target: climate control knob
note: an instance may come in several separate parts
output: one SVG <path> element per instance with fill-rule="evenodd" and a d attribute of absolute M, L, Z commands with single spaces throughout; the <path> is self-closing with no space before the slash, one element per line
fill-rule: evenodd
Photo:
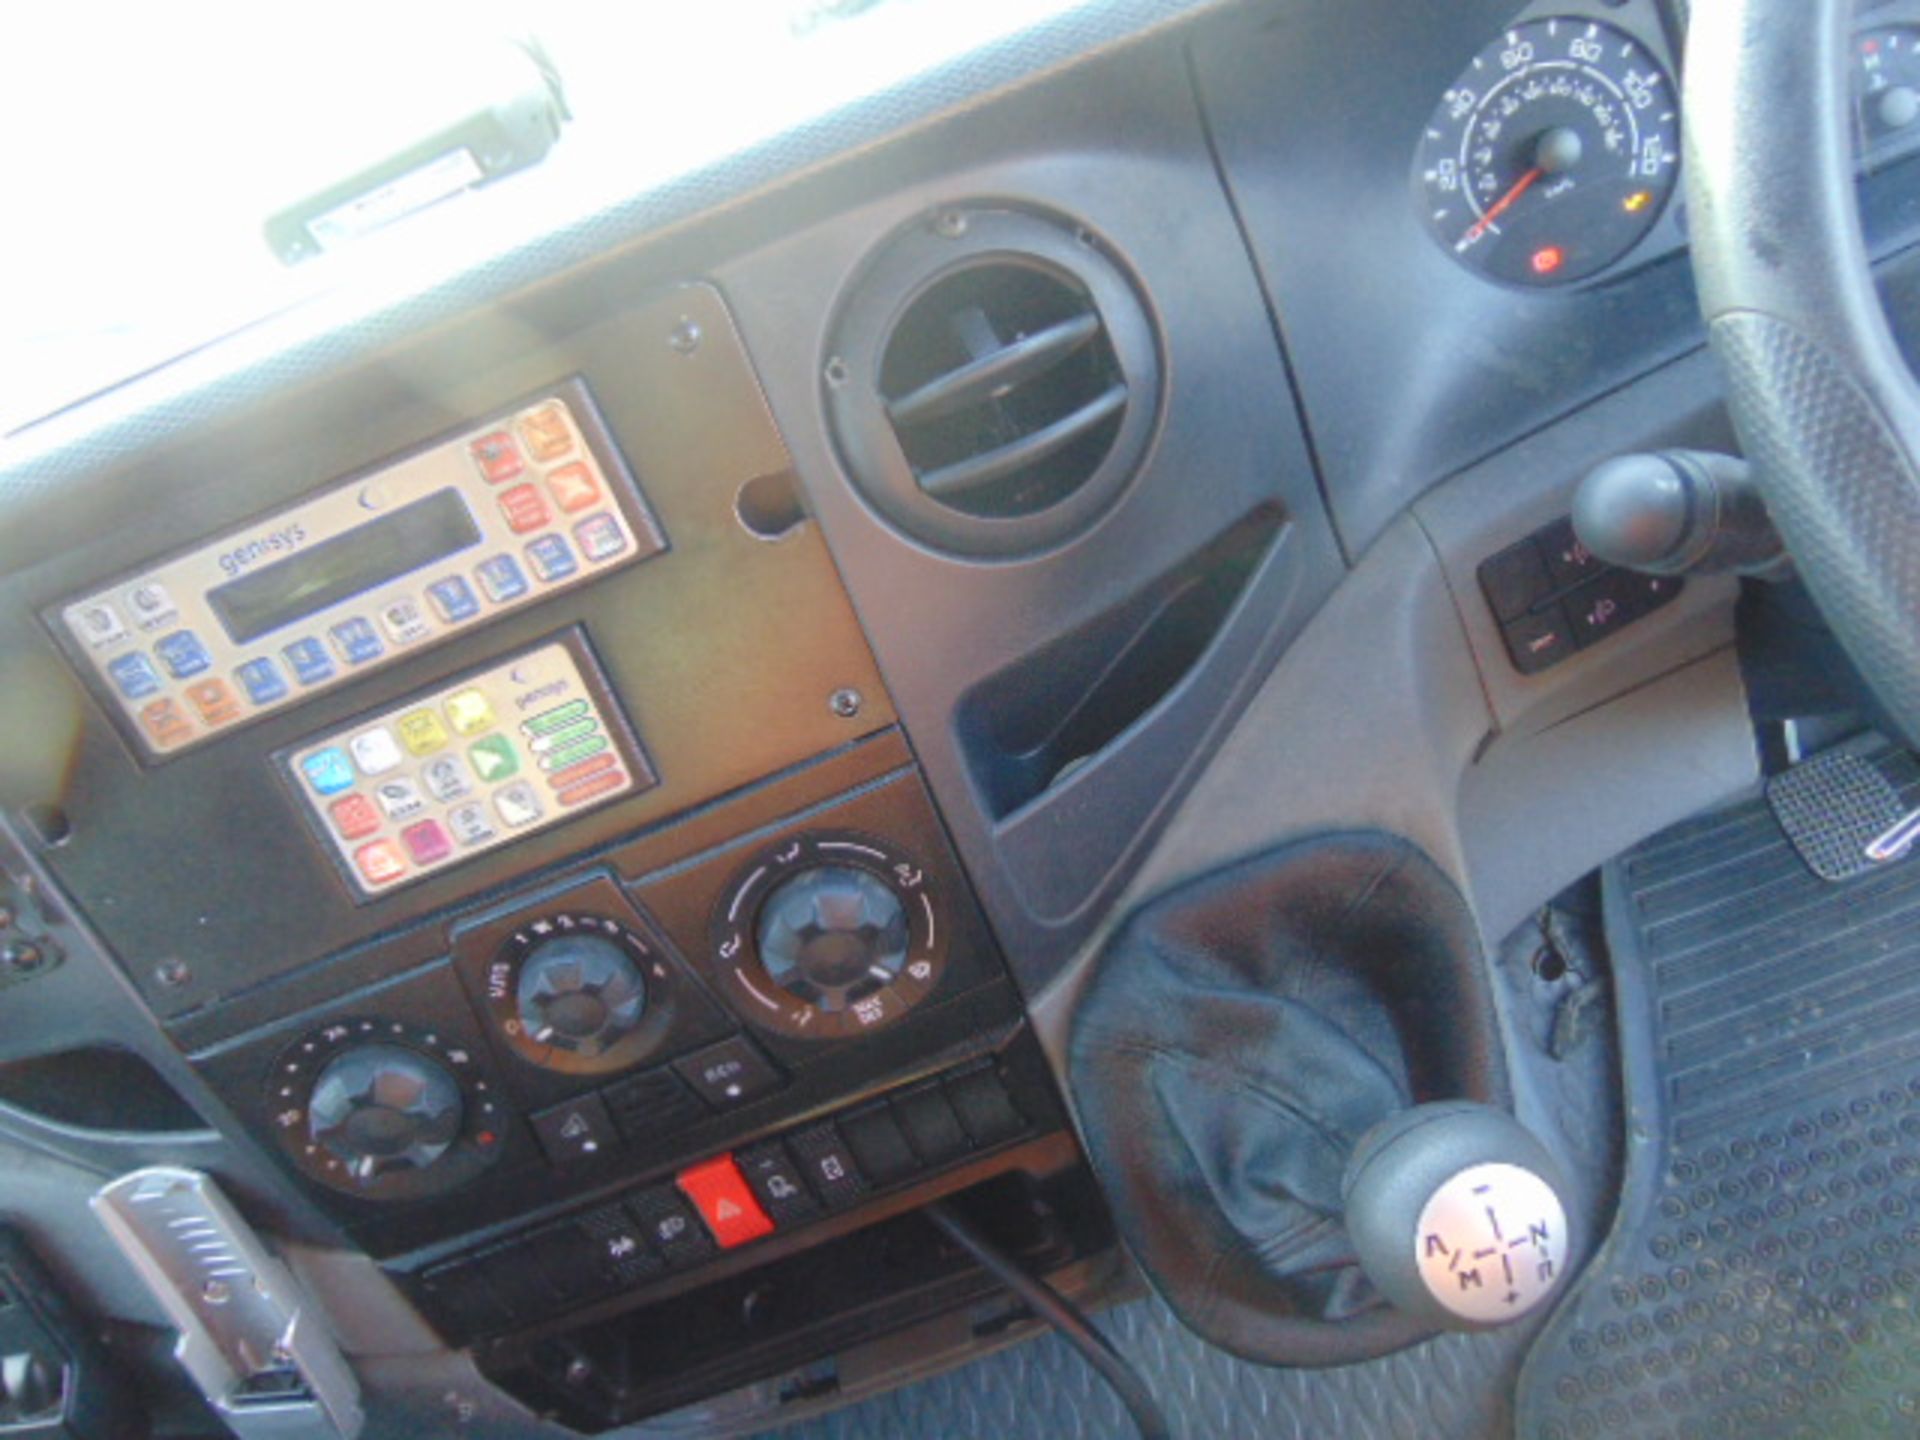
<path fill-rule="evenodd" d="M 364 1200 L 415 1200 L 454 1189 L 475 1177 L 495 1160 L 504 1146 L 504 1112 L 478 1051 L 449 1029 L 420 1027 L 383 1018 L 361 1017 L 336 1020 L 301 1036 L 277 1055 L 264 1101 L 273 1132 L 292 1163 L 308 1177 Z"/>
<path fill-rule="evenodd" d="M 569 910 L 539 913 L 514 921 L 484 973 L 484 1002 L 514 1053 L 534 1067 L 571 1075 L 607 1074 L 631 1068 L 659 1048 L 687 1007 L 684 994 L 677 993 L 669 967 L 647 938 L 629 923 L 590 910 Z"/>
<path fill-rule="evenodd" d="M 638 1027 L 647 1005 L 646 979 L 625 947 L 611 938 L 589 933 L 561 935 L 534 946 L 521 963 L 516 986 L 517 1011 L 525 1034 L 532 1042 L 587 1057 L 601 1056 Z"/>
<path fill-rule="evenodd" d="M 718 969 L 740 1015 L 761 1028 L 806 1041 L 856 1036 L 893 1024 L 938 990 L 946 970 L 949 922 L 922 863 L 892 844 L 864 834 L 828 832 L 796 836 L 757 854 L 718 903 L 711 936 Z"/>
<path fill-rule="evenodd" d="M 307 1108 L 307 1127 L 312 1140 L 341 1163 L 353 1180 L 363 1183 L 397 1171 L 424 1170 L 440 1159 L 461 1136 L 464 1107 L 460 1084 L 446 1069 L 422 1054 L 399 1044 L 373 1043 L 345 1050 L 327 1062 L 315 1079 Z"/>
<path fill-rule="evenodd" d="M 898 979 L 907 964 L 911 938 L 906 910 L 895 890 L 871 872 L 850 866 L 830 865 L 807 870 L 787 878 L 770 894 L 762 907 L 757 932 L 760 960 L 780 989 L 826 1013 L 837 1013 Z"/>

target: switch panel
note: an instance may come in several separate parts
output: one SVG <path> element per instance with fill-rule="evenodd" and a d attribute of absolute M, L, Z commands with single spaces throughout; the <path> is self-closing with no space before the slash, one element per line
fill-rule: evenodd
<path fill-rule="evenodd" d="M 1683 588 L 1683 580 L 1613 568 L 1597 558 L 1578 540 L 1570 519 L 1562 519 L 1483 562 L 1477 571 L 1481 588 L 1499 626 L 1510 659 L 1517 672 L 1530 676 L 1548 670 L 1676 599 Z"/>

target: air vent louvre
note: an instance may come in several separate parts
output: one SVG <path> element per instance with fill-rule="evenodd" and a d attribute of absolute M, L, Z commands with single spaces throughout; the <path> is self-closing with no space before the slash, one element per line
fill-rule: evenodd
<path fill-rule="evenodd" d="M 882 360 L 880 389 L 897 438 L 923 492 L 965 514 L 1009 519 L 1042 510 L 1068 496 L 1098 469 L 1119 429 L 1128 391 L 1089 294 L 1072 279 L 1029 264 L 988 261 L 938 282 L 910 306 L 893 331 Z"/>
<path fill-rule="evenodd" d="M 1088 525 L 1111 504 L 1137 467 L 1157 403 L 1157 353 L 1143 307 L 1113 262 L 1087 236 L 1035 216 L 1007 211 L 950 212 L 893 240 L 851 303 L 840 328 L 841 347 L 827 368 L 836 435 L 857 483 L 897 524 L 947 549 L 1000 554 L 1043 548 Z"/>

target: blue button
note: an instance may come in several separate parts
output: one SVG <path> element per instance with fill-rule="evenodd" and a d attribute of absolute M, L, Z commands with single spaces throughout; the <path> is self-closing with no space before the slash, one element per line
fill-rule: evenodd
<path fill-rule="evenodd" d="M 137 652 L 122 656 L 110 662 L 107 668 L 112 680 L 123 696 L 129 699 L 140 699 L 156 693 L 162 686 L 160 677 L 147 655 Z"/>
<path fill-rule="evenodd" d="M 298 681 L 305 686 L 318 684 L 333 677 L 334 665 L 323 644 L 314 637 L 304 637 L 284 646 L 283 654 Z"/>
<path fill-rule="evenodd" d="M 463 577 L 453 576 L 439 581 L 427 587 L 427 593 L 434 607 L 444 621 L 450 624 L 459 623 L 479 613 L 480 607 L 479 601 Z"/>
<path fill-rule="evenodd" d="M 525 547 L 528 558 L 535 572 L 542 581 L 552 581 L 564 578 L 576 572 L 579 564 L 565 539 L 556 534 L 547 534 L 537 538 Z"/>
<path fill-rule="evenodd" d="M 236 669 L 235 676 L 256 705 L 268 705 L 285 698 L 290 691 L 285 679 L 272 659 L 263 657 L 247 661 Z"/>
<path fill-rule="evenodd" d="M 500 554 L 481 562 L 476 569 L 476 575 L 491 600 L 497 603 L 516 598 L 528 592 L 529 583 L 515 560 L 510 555 Z"/>
<path fill-rule="evenodd" d="M 301 767 L 314 790 L 325 797 L 353 788 L 356 778 L 354 768 L 350 758 L 344 750 L 336 746 L 317 752 L 301 761 Z"/>
<path fill-rule="evenodd" d="M 371 622 L 364 618 L 354 617 L 335 624 L 330 631 L 336 650 L 347 663 L 357 665 L 379 657 L 383 652 L 383 643 Z"/>
<path fill-rule="evenodd" d="M 191 631 L 180 630 L 163 637 L 154 643 L 154 649 L 164 667 L 174 678 L 186 678 L 207 670 L 212 664 L 210 653 Z"/>

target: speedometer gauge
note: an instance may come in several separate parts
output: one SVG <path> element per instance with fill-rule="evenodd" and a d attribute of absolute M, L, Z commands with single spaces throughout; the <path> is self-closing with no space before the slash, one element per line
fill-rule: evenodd
<path fill-rule="evenodd" d="M 1678 109 L 1669 75 L 1643 45 L 1609 25 L 1560 17 L 1519 24 L 1486 48 L 1443 98 L 1422 138 L 1415 174 L 1429 226 L 1440 243 L 1463 263 L 1501 281 L 1535 286 L 1569 283 L 1598 273 L 1631 251 L 1656 223 L 1675 187 L 1678 173 Z"/>

